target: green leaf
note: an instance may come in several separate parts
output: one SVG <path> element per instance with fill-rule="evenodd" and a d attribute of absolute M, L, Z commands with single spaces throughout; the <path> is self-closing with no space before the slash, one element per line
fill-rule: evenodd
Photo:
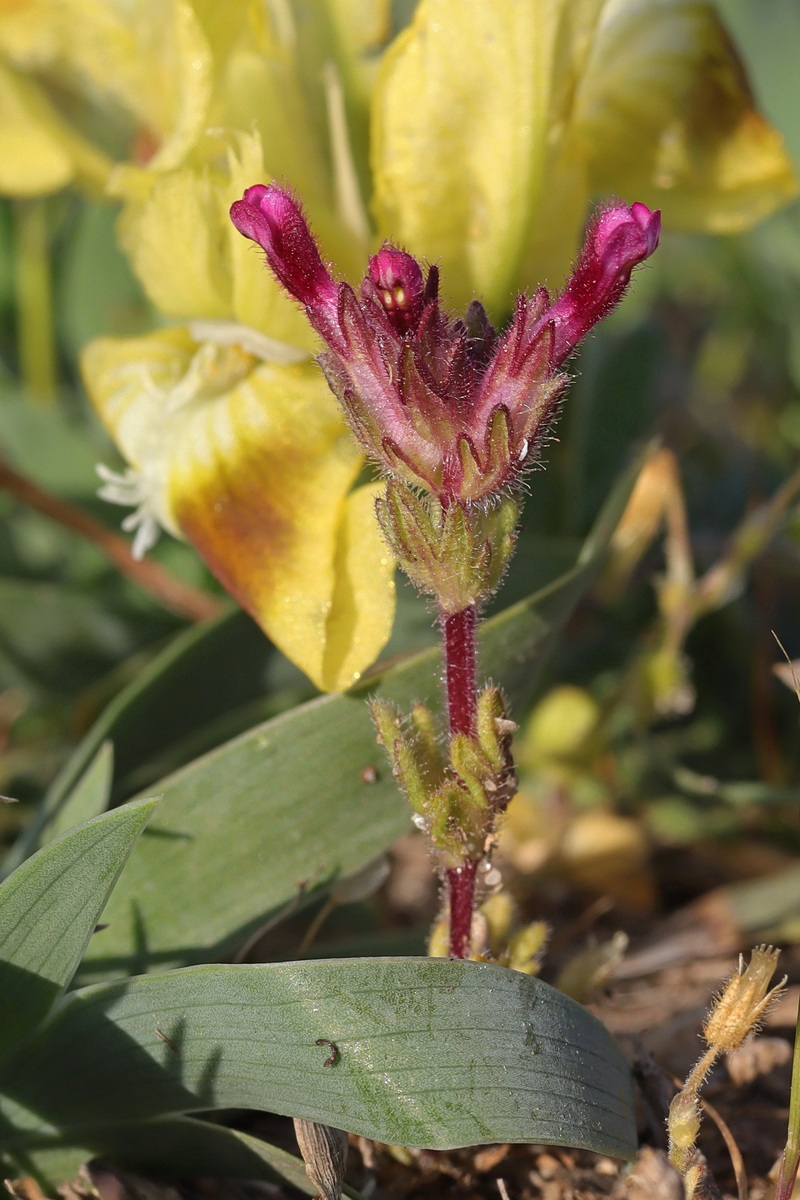
<path fill-rule="evenodd" d="M 196 1176 L 256 1180 L 289 1185 L 308 1195 L 316 1195 L 316 1189 L 307 1176 L 302 1160 L 282 1149 L 253 1136 L 224 1126 L 190 1117 L 174 1117 L 152 1121 L 92 1127 L 71 1131 L 68 1143 L 59 1133 L 39 1135 L 34 1146 L 29 1136 L 7 1131 L 4 1155 L 9 1167 L 19 1174 L 35 1175 L 51 1193 L 60 1184 L 75 1177 L 82 1163 L 101 1154 L 123 1168 L 170 1178 Z M 345 1185 L 344 1194 L 355 1200 L 361 1200 L 360 1193 Z"/>
<path fill-rule="evenodd" d="M 118 615 L 102 608 L 97 596 L 89 595 L 72 586 L 22 579 L 0 577 L 0 648 L 7 663 L 4 672 L 14 684 L 17 679 L 29 690 L 35 689 L 47 694 L 74 695 L 76 688 L 88 686 L 131 651 L 131 631 Z"/>
<path fill-rule="evenodd" d="M 49 843 L 71 828 L 104 812 L 109 802 L 113 777 L 113 745 L 109 742 L 104 742 L 94 758 L 46 829 L 42 839 L 45 844 Z"/>
<path fill-rule="evenodd" d="M 23 390 L 3 383 L 0 410 L 0 441 L 5 459 L 21 472 L 55 493 L 74 499 L 84 499 L 94 496 L 98 486 L 95 465 L 98 458 L 109 452 L 110 442 L 97 422 L 79 421 L 67 415 L 68 406 L 50 407 L 33 404 Z"/>
<path fill-rule="evenodd" d="M 215 620 L 192 627 L 175 637 L 163 651 L 137 671 L 134 680 L 105 709 L 52 784 L 35 818 L 11 849 L 2 865 L 5 875 L 35 849 L 48 822 L 52 820 L 106 740 L 113 740 L 117 776 L 123 781 L 143 766 L 156 764 L 177 741 L 210 725 L 265 692 L 265 675 L 270 659 L 279 657 L 248 616 L 234 609 Z M 235 725 L 205 743 L 200 734 L 194 755 L 239 731 Z M 151 779 L 175 765 L 171 757 L 163 768 L 150 774 Z M 127 798 L 135 788 L 131 787 L 116 798 Z M 235 672 L 230 670 L 230 661 L 240 664 Z"/>
<path fill-rule="evenodd" d="M 69 239 L 65 245 L 61 269 L 56 278 L 58 290 L 56 300 L 60 334 L 71 359 L 76 360 L 81 349 L 94 337 L 112 334 L 131 335 L 143 332 L 152 322 L 152 309 L 121 250 L 115 233 L 117 214 L 113 207 L 83 199 L 76 201 Z"/>
<path fill-rule="evenodd" d="M 0 886 L 0 1055 L 37 1026 L 71 979 L 101 912 L 134 843 L 157 802 L 143 799 L 78 826 L 28 860 Z"/>
<path fill-rule="evenodd" d="M 492 964 L 426 959 L 371 959 L 192 968 L 84 989 L 65 998 L 15 1066 L 13 1077 L 0 1076 L 0 1089 L 15 1106 L 67 1135 L 70 1126 L 148 1119 L 221 1107 L 258 1108 L 320 1122 L 385 1142 L 441 1149 L 492 1142 L 538 1142 L 569 1145 L 627 1158 L 636 1150 L 629 1067 L 612 1037 L 586 1009 L 537 979 Z"/>
<path fill-rule="evenodd" d="M 441 656 L 431 649 L 370 677 L 346 695 L 324 696 L 256 727 L 155 785 L 164 800 L 133 856 L 105 915 L 110 927 L 90 944 L 81 971 L 82 980 L 208 960 L 243 942 L 264 921 L 307 901 L 336 879 L 358 871 L 408 828 L 410 817 L 375 738 L 365 700 L 368 695 L 378 695 L 407 709 L 414 700 L 440 705 Z M 552 585 L 485 622 L 480 637 L 480 671 L 503 687 L 513 703 L 531 694 L 547 646 L 594 578 L 635 477 L 632 469 L 615 489 L 575 567 Z M 375 783 L 364 783 L 363 768 L 374 767 L 378 777 Z"/>

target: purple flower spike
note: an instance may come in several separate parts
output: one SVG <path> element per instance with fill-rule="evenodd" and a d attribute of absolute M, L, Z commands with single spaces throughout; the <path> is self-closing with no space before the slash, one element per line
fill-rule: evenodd
<path fill-rule="evenodd" d="M 629 283 L 633 268 L 652 254 L 658 245 L 661 222 L 660 211 L 651 212 L 643 203 L 635 203 L 630 207 L 619 204 L 604 209 L 590 224 L 579 260 L 564 292 L 546 316 L 554 325 L 554 366 L 563 363 L 590 329 L 618 303 Z"/>
<path fill-rule="evenodd" d="M 550 427 L 568 378 L 558 370 L 587 331 L 618 302 L 628 285 L 633 267 L 651 254 L 659 241 L 660 216 L 642 204 L 610 206 L 593 221 L 574 272 L 562 296 L 552 306 L 545 288 L 518 298 L 511 326 L 498 338 L 479 302 L 473 302 L 464 319 L 450 320 L 438 307 L 438 270 L 431 266 L 426 277 L 420 264 L 403 250 L 387 244 L 371 259 L 358 296 L 346 283 L 336 284 L 326 269 L 300 207 L 287 190 L 258 184 L 230 209 L 235 226 L 264 249 L 269 265 L 288 292 L 305 306 L 311 323 L 329 347 L 318 359 L 361 444 L 390 473 L 437 496 L 443 504 L 480 501 L 513 482 L 535 458 Z"/>

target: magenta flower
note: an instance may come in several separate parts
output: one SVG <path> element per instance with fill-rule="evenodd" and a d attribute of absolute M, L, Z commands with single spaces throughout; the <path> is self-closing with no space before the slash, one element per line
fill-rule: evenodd
<path fill-rule="evenodd" d="M 473 301 L 463 319 L 449 319 L 438 306 L 438 268 L 430 266 L 426 277 L 417 261 L 403 250 L 386 244 L 371 260 L 358 297 L 347 283 L 335 283 L 326 268 L 300 208 L 288 191 L 276 186 L 255 185 L 231 208 L 231 217 L 238 230 L 264 248 L 269 265 L 286 290 L 305 307 L 311 324 L 328 346 L 319 361 L 361 444 L 387 471 L 437 496 L 444 503 L 478 501 L 513 482 L 524 468 L 535 461 L 568 380 L 561 367 L 583 337 L 622 297 L 634 267 L 653 253 L 658 241 L 661 215 L 642 204 L 609 206 L 591 222 L 581 256 L 562 296 L 552 305 L 545 289 L 517 299 L 512 323 L 502 336 L 494 331 L 481 304 Z"/>

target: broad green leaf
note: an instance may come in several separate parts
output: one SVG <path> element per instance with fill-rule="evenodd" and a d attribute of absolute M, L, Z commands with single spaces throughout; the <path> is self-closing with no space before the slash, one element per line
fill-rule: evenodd
<path fill-rule="evenodd" d="M 776 786 L 755 781 L 725 781 L 706 774 L 700 774 L 680 764 L 673 769 L 673 781 L 685 793 L 702 797 L 707 800 L 717 799 L 732 805 L 791 805 L 796 808 L 800 799 L 800 789 L 796 788 Z"/>
<path fill-rule="evenodd" d="M 304 1163 L 292 1154 L 260 1139 L 229 1127 L 190 1117 L 173 1117 L 152 1121 L 71 1129 L 68 1143 L 58 1132 L 38 1133 L 35 1145 L 31 1145 L 32 1133 L 0 1128 L 0 1159 L 18 1174 L 33 1174 L 53 1191 L 59 1184 L 76 1176 L 81 1165 L 99 1154 L 111 1159 L 116 1166 L 169 1178 L 192 1176 L 256 1180 L 289 1185 L 308 1195 L 316 1195 L 316 1189 L 307 1176 Z M 344 1194 L 355 1200 L 361 1200 L 360 1193 L 345 1185 Z"/>
<path fill-rule="evenodd" d="M 106 901 L 135 842 L 157 802 L 144 799 L 93 819 L 73 830 L 23 863 L 0 887 L 0 1053 L 5 1052 L 42 1020 L 61 991 L 69 984 Z"/>
<path fill-rule="evenodd" d="M 204 966 L 84 989 L 65 999 L 9 1075 L 0 1076 L 0 1087 L 12 1104 L 67 1133 L 70 1125 L 152 1118 L 222 1107 L 258 1108 L 317 1121 L 385 1142 L 442 1149 L 491 1142 L 539 1142 L 569 1145 L 627 1157 L 636 1149 L 629 1067 L 612 1037 L 587 1010 L 539 980 L 494 965 L 432 959 L 375 959 L 322 961 L 248 966 Z"/>
<path fill-rule="evenodd" d="M 795 864 L 774 872 L 767 877 L 743 881 L 718 890 L 715 897 L 720 911 L 726 921 L 731 919 L 734 928 L 744 931 L 749 937 L 757 933 L 765 933 L 794 939 L 800 922 L 800 866 Z"/>
<path fill-rule="evenodd" d="M 143 769 L 163 761 L 169 747 L 192 734 L 199 753 L 237 732 L 235 718 L 220 736 L 213 736 L 220 720 L 265 693 L 268 663 L 278 655 L 261 633 L 241 611 L 232 609 L 216 620 L 193 626 L 174 637 L 163 651 L 137 670 L 132 681 L 106 708 L 55 779 L 34 819 L 11 849 L 3 863 L 3 874 L 7 874 L 37 847 L 43 830 L 58 812 L 106 740 L 114 741 L 116 773 L 122 784 L 135 772 L 140 780 Z M 134 786 L 116 793 L 118 799 L 131 794 Z M 239 664 L 235 673 L 227 668 L 232 659 Z M 167 754 L 168 770 L 175 760 Z M 205 729 L 210 740 L 202 742 Z"/>
<path fill-rule="evenodd" d="M 87 686 L 131 651 L 131 631 L 118 614 L 102 608 L 97 597 L 69 585 L 0 576 L 0 645 L 14 669 L 29 687 L 36 687 L 55 695 L 74 694 L 76 687 Z"/>
<path fill-rule="evenodd" d="M 33 405 L 24 393 L 5 386 L 0 393 L 0 434 L 4 459 L 14 468 L 60 496 L 84 502 L 96 493 L 97 481 L 94 464 L 109 451 L 109 443 L 96 422 L 80 422 L 69 418 L 64 410 Z"/>
<path fill-rule="evenodd" d="M 45 844 L 51 842 L 71 828 L 104 812 L 108 806 L 113 778 L 113 744 L 105 741 L 85 772 L 78 781 L 54 819 L 47 827 L 43 840 Z"/>
<path fill-rule="evenodd" d="M 69 240 L 64 245 L 59 269 L 55 281 L 55 305 L 60 343 L 74 362 L 83 346 L 95 336 L 137 334 L 152 323 L 152 312 L 143 292 L 118 244 L 116 228 L 119 213 L 112 205 L 74 198 Z M 83 478 L 84 486 L 96 488 L 97 478 L 94 469 Z M 91 450 L 84 435 L 84 452 Z M 51 469 L 56 465 L 51 455 L 49 461 Z"/>
<path fill-rule="evenodd" d="M 153 789 L 165 794 L 159 812 L 133 856 L 103 918 L 110 926 L 89 944 L 82 969 L 82 978 L 197 962 L 221 955 L 287 906 L 303 903 L 335 879 L 358 871 L 408 828 L 409 814 L 377 744 L 365 702 L 366 694 L 379 694 L 406 708 L 415 700 L 439 703 L 440 656 L 432 649 L 369 678 L 347 695 L 322 697 L 256 727 L 162 781 Z M 481 672 L 503 686 L 513 701 L 530 694 L 547 645 L 592 580 L 635 477 L 631 472 L 612 494 L 576 567 L 545 589 L 486 621 L 480 637 Z M 364 784 L 361 773 L 365 765 L 376 768 L 378 781 Z"/>

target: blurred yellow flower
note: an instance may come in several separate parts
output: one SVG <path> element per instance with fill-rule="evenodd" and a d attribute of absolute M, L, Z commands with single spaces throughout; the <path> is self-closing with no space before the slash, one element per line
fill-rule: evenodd
<path fill-rule="evenodd" d="M 375 485 L 355 486 L 363 460 L 312 357 L 316 344 L 305 319 L 245 245 L 227 217 L 231 201 L 241 195 L 245 180 L 264 173 L 259 134 L 231 134 L 224 168 L 180 168 L 152 180 L 144 199 L 129 200 L 121 221 L 121 239 L 142 282 L 163 313 L 190 322 L 140 339 L 100 339 L 87 346 L 82 363 L 87 390 L 133 473 L 123 481 L 106 476 L 101 495 L 139 506 L 128 527 L 137 527 L 138 550 L 151 544 L 158 524 L 190 540 L 226 588 L 256 618 L 274 642 L 324 690 L 347 688 L 375 658 L 390 634 L 394 607 L 394 564 L 381 539 L 374 513 Z"/>
<path fill-rule="evenodd" d="M 151 300 L 182 327 L 134 340 L 104 339 L 86 350 L 83 367 L 89 395 L 132 469 L 125 481 L 105 479 L 107 496 L 136 499 L 138 549 L 149 541 L 156 522 L 190 541 L 274 641 L 323 688 L 347 687 L 378 654 L 390 631 L 393 607 L 392 566 L 376 535 L 369 486 L 356 487 L 361 461 L 311 361 L 316 349 L 305 321 L 227 220 L 227 208 L 247 186 L 279 177 L 301 196 L 320 243 L 340 274 L 360 278 L 366 252 L 385 237 L 441 264 L 448 301 L 462 308 L 477 293 L 501 319 L 514 293 L 542 280 L 558 288 L 577 244 L 590 199 L 611 193 L 663 209 L 666 227 L 724 231 L 743 229 L 794 197 L 798 186 L 778 135 L 756 112 L 740 63 L 711 5 L 684 0 L 420 0 L 410 24 L 391 42 L 389 0 L 238 0 L 0 0 L 0 190 L 17 195 L 52 191 L 74 178 L 123 201 L 120 240 Z M 129 156 L 113 164 L 86 136 L 90 111 L 127 122 Z M 71 120 L 56 110 L 53 97 L 69 94 Z"/>
<path fill-rule="evenodd" d="M 694 0 L 559 0 L 508 4 L 498 0 L 466 6 L 458 0 L 420 0 L 414 19 L 385 54 L 373 100 L 375 207 L 380 231 L 443 266 L 442 277 L 457 308 L 478 294 L 495 314 L 505 311 L 514 293 L 539 281 L 559 288 L 576 248 L 590 198 L 613 196 L 661 209 L 665 228 L 736 233 L 793 199 L 798 184 L 778 133 L 757 114 L 740 61 L 712 5 Z"/>
<path fill-rule="evenodd" d="M 91 108 L 105 110 L 111 125 L 117 112 L 126 114 L 128 127 L 136 133 L 131 152 L 142 155 L 145 144 L 154 150 L 152 169 L 167 169 L 181 162 L 204 128 L 211 95 L 213 54 L 190 0 L 135 0 L 130 5 L 111 0 L 0 0 L 0 53 L 5 61 L 0 77 L 0 187 L 8 194 L 25 196 L 50 192 L 73 180 L 95 191 L 105 189 L 114 164 L 80 129 Z M 26 154 L 14 153 L 15 143 L 28 138 Z M 68 121 L 62 109 L 76 118 Z"/>

